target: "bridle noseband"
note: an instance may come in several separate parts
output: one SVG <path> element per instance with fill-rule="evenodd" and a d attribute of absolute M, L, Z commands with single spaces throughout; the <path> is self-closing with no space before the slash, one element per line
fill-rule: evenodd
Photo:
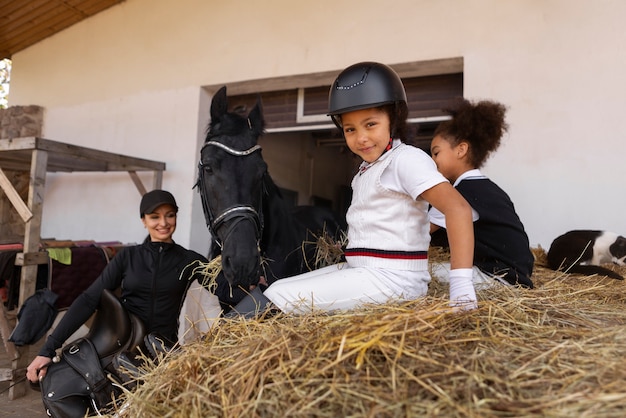
<path fill-rule="evenodd" d="M 257 244 L 258 247 L 263 228 L 262 215 L 252 205 L 236 205 L 226 209 L 216 216 L 213 215 L 206 194 L 202 185 L 204 182 L 204 171 L 201 155 L 199 163 L 199 177 L 196 184 L 199 188 L 204 213 L 208 228 L 213 238 L 221 249 L 223 244 L 217 235 L 217 231 L 226 223 L 232 221 L 225 235 L 225 240 L 229 235 L 235 225 L 244 220 L 249 220 L 255 225 Z M 235 150 L 222 143 L 215 141 L 207 141 L 201 149 L 200 153 L 208 146 L 215 146 L 225 151 L 231 155 L 239 157 L 245 157 L 262 148 L 257 144 L 246 150 Z"/>

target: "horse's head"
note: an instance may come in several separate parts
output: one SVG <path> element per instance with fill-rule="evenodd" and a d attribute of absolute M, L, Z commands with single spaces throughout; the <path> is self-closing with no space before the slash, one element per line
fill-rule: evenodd
<path fill-rule="evenodd" d="M 198 185 L 207 224 L 215 241 L 221 248 L 223 273 L 232 286 L 242 286 L 246 291 L 249 285 L 258 283 L 260 264 L 260 241 L 263 226 L 262 211 L 263 178 L 267 171 L 267 166 L 262 158 L 257 139 L 264 131 L 264 123 L 260 100 L 256 104 L 247 117 L 227 111 L 226 87 L 222 87 L 213 98 L 211 106 L 211 120 L 205 142 L 200 156 Z"/>

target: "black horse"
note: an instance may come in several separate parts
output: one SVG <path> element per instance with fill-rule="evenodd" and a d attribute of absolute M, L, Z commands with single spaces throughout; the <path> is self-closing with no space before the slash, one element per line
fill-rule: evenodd
<path fill-rule="evenodd" d="M 335 213 L 325 208 L 311 206 L 299 207 L 292 211 L 283 199 L 280 191 L 270 176 L 257 141 L 264 132 L 264 122 L 260 97 L 247 117 L 228 111 L 226 87 L 222 87 L 213 98 L 211 106 L 211 120 L 205 142 L 201 150 L 197 186 L 201 196 L 205 216 L 213 241 L 211 259 L 221 253 L 222 259 L 222 271 L 217 278 L 217 295 L 226 312 L 244 297 L 252 285 L 257 285 L 262 275 L 269 285 L 276 280 L 308 271 L 314 264 L 315 238 L 326 234 L 337 240 L 344 224 Z"/>

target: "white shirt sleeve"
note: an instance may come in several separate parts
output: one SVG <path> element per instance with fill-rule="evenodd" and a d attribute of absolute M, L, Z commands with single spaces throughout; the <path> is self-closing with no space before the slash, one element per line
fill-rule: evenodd
<path fill-rule="evenodd" d="M 446 228 L 445 218 L 444 214 L 437 209 L 433 207 L 432 206 L 429 210 L 429 219 L 431 223 L 438 226 L 442 228 Z"/>
<path fill-rule="evenodd" d="M 394 156 L 394 159 L 381 176 L 381 181 L 383 185 L 391 190 L 402 192 L 416 199 L 425 191 L 443 182 L 448 182 L 443 175 L 437 171 L 436 165 L 429 155 L 420 149 L 406 144 L 405 147 L 401 152 Z"/>
<path fill-rule="evenodd" d="M 431 223 L 440 227 L 446 228 L 445 215 L 437 209 L 432 206 L 429 210 L 429 218 Z M 472 214 L 472 219 L 474 223 L 479 219 L 479 215 L 477 211 L 471 206 Z M 459 183 L 458 179 L 455 185 Z M 471 181 L 470 179 L 466 181 Z"/>

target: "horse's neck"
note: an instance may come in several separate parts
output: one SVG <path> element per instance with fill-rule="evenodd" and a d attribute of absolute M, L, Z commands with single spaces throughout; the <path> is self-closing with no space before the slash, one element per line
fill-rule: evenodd
<path fill-rule="evenodd" d="M 265 260 L 264 269 L 266 278 L 269 284 L 280 278 L 289 277 L 301 273 L 303 268 L 302 239 L 298 239 L 298 231 L 292 215 L 280 196 L 276 195 L 272 199 L 268 199 L 267 205 L 264 211 L 264 227 L 263 238 L 261 242 L 261 249 L 262 255 Z"/>

